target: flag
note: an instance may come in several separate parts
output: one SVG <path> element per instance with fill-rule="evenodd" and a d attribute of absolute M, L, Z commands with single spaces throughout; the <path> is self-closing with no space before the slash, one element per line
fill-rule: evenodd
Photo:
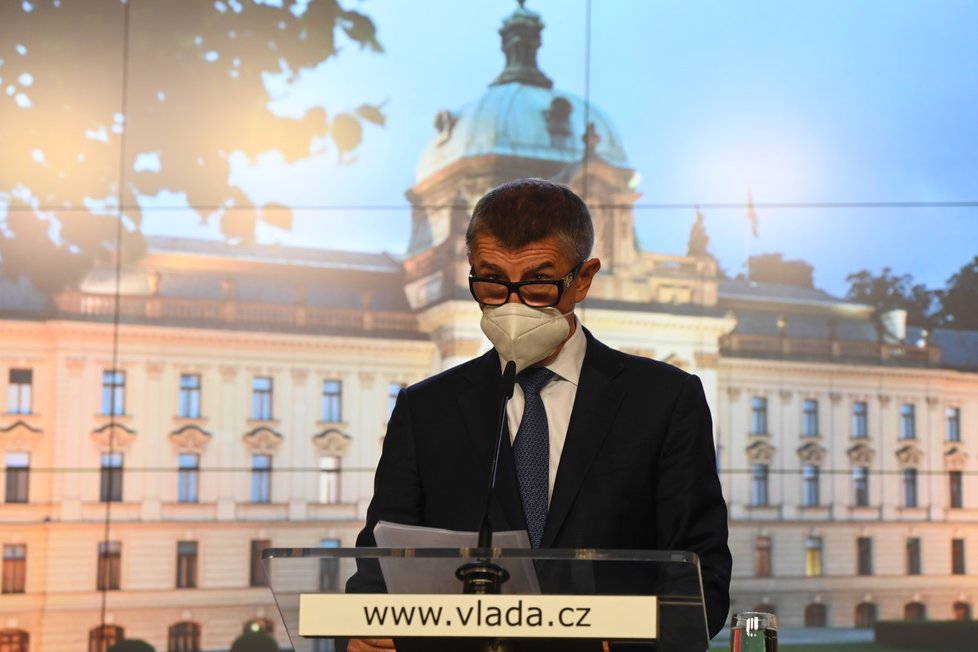
<path fill-rule="evenodd" d="M 751 193 L 749 189 L 748 193 L 747 206 L 747 218 L 749 222 L 752 234 L 755 238 L 759 237 L 758 226 L 758 219 L 755 211 Z"/>

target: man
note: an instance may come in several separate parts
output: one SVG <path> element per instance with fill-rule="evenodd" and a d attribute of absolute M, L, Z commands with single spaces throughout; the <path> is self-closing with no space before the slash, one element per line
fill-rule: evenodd
<path fill-rule="evenodd" d="M 692 550 L 700 556 L 711 637 L 723 627 L 729 605 L 730 554 L 727 545 L 726 509 L 717 475 L 709 409 L 699 379 L 667 364 L 617 352 L 597 341 L 575 318 L 574 307 L 585 299 L 601 261 L 590 257 L 594 236 L 590 215 L 582 200 L 565 187 L 537 179 L 523 179 L 496 187 L 477 203 L 466 234 L 471 292 L 483 311 L 482 328 L 495 346 L 489 353 L 402 390 L 393 410 L 375 480 L 375 492 L 357 546 L 376 546 L 372 531 L 378 520 L 468 531 L 478 531 L 485 501 L 499 409 L 500 377 L 506 361 L 517 363 L 517 385 L 507 409 L 508 441 L 504 441 L 490 513 L 494 530 L 527 529 L 533 546 L 567 548 Z M 350 650 L 390 647 L 390 641 L 351 641 Z M 370 590 L 362 571 L 349 580 L 349 591 Z M 524 457 L 543 458 L 542 478 L 538 463 L 528 470 Z"/>

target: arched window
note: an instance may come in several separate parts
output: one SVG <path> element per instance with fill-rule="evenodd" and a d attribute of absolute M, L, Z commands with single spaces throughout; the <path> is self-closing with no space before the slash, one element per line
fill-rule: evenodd
<path fill-rule="evenodd" d="M 29 632 L 17 629 L 4 629 L 0 631 L 0 652 L 29 652 Z"/>
<path fill-rule="evenodd" d="M 116 625 L 102 625 L 91 629 L 89 633 L 89 652 L 107 652 L 111 647 L 124 638 L 124 628 Z"/>
<path fill-rule="evenodd" d="M 926 619 L 926 606 L 920 602 L 910 602 L 905 605 L 904 610 L 904 620 L 922 620 Z"/>
<path fill-rule="evenodd" d="M 804 623 L 805 627 L 827 627 L 827 609 L 826 605 L 819 603 L 811 603 L 805 607 L 804 618 Z"/>
<path fill-rule="evenodd" d="M 966 602 L 958 601 L 953 604 L 953 619 L 960 621 L 972 620 L 971 609 L 971 605 Z"/>
<path fill-rule="evenodd" d="M 774 605 L 767 603 L 760 603 L 754 606 L 753 611 L 758 612 L 766 613 L 770 613 L 774 615 L 777 615 L 776 607 Z"/>
<path fill-rule="evenodd" d="M 857 605 L 855 609 L 855 628 L 873 628 L 877 619 L 877 607 L 874 603 L 868 602 L 864 602 Z"/>
<path fill-rule="evenodd" d="M 274 636 L 274 624 L 271 620 L 263 618 L 256 618 L 245 622 L 243 629 L 243 633 L 254 633 L 263 632 Z"/>
<path fill-rule="evenodd" d="M 179 622 L 169 627 L 168 632 L 168 652 L 200 652 L 200 635 L 201 629 L 199 624 L 192 622 L 185 621 Z"/>

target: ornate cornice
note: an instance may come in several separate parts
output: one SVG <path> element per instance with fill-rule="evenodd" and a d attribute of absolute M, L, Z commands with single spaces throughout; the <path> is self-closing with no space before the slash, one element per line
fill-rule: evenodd
<path fill-rule="evenodd" d="M 769 464 L 773 459 L 776 450 L 770 443 L 763 441 L 758 441 L 747 447 L 746 451 L 748 458 L 751 463 L 756 463 Z"/>
<path fill-rule="evenodd" d="M 8 426 L 0 428 L 0 447 L 7 450 L 30 450 L 42 438 L 43 432 L 39 429 L 32 426 L 23 420 L 17 420 Z"/>
<path fill-rule="evenodd" d="M 241 437 L 251 453 L 256 454 L 266 454 L 273 455 L 277 450 L 284 439 L 282 435 L 264 426 L 260 426 Z"/>
<path fill-rule="evenodd" d="M 135 439 L 137 432 L 116 421 L 110 421 L 97 429 L 92 431 L 91 436 L 92 440 L 100 451 L 126 451 Z"/>
<path fill-rule="evenodd" d="M 944 452 L 944 457 L 945 469 L 953 471 L 963 471 L 968 455 L 958 443 L 947 445 Z"/>
<path fill-rule="evenodd" d="M 824 461 L 826 453 L 826 449 L 822 446 L 814 442 L 810 442 L 796 449 L 801 463 L 817 465 L 821 465 Z"/>
<path fill-rule="evenodd" d="M 345 456 L 349 450 L 352 442 L 352 437 L 345 434 L 334 428 L 330 428 L 312 437 L 312 440 L 317 450 L 320 454 L 341 457 Z"/>
<path fill-rule="evenodd" d="M 862 443 L 857 443 L 851 447 L 846 451 L 851 463 L 855 466 L 868 466 L 872 464 L 875 456 L 875 450 L 869 445 Z"/>
<path fill-rule="evenodd" d="M 902 468 L 916 468 L 921 464 L 923 457 L 923 452 L 916 446 L 912 444 L 908 444 L 897 450 L 895 454 Z"/>
<path fill-rule="evenodd" d="M 170 433 L 168 437 L 177 452 L 182 452 L 202 454 L 204 453 L 208 445 L 212 440 L 212 435 L 194 424 L 188 424 Z"/>

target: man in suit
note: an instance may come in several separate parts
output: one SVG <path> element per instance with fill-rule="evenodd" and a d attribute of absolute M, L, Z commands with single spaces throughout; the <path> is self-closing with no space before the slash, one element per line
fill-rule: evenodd
<path fill-rule="evenodd" d="M 375 492 L 357 546 L 376 546 L 372 531 L 378 520 L 468 531 L 478 531 L 485 501 L 499 415 L 501 371 L 508 360 L 517 363 L 517 386 L 507 408 L 508 437 L 504 437 L 495 490 L 489 508 L 493 530 L 527 529 L 534 546 L 562 548 L 689 550 L 700 556 L 710 636 L 721 630 L 728 612 L 731 559 L 727 543 L 726 509 L 717 475 L 710 413 L 699 379 L 667 364 L 618 352 L 601 343 L 577 321 L 573 310 L 586 296 L 601 261 L 590 257 L 594 234 L 589 212 L 583 201 L 567 188 L 539 179 L 522 179 L 495 188 L 477 203 L 466 235 L 472 295 L 483 310 L 482 328 L 495 346 L 489 353 L 402 390 L 393 409 L 375 479 Z M 350 579 L 348 591 L 373 591 L 363 570 Z M 351 651 L 390 647 L 390 641 L 351 641 Z M 524 389 L 524 377 L 544 376 L 539 388 Z M 542 428 L 544 441 L 528 454 L 525 449 Z"/>

